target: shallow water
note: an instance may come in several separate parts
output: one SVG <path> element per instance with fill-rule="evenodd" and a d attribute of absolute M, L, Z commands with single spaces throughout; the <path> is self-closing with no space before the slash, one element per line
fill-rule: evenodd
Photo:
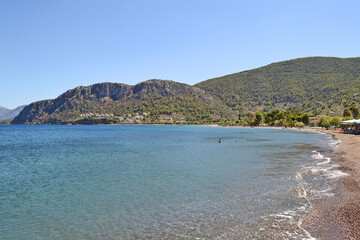
<path fill-rule="evenodd" d="M 331 154 L 330 148 L 336 146 L 327 135 L 290 130 L 238 128 L 223 128 L 192 126 L 0 126 L 0 239 L 210 239 L 249 238 L 296 239 L 311 238 L 299 223 L 309 206 L 309 196 L 315 197 L 317 191 L 321 197 L 331 197 L 331 178 L 342 174 L 332 171 L 333 164 L 325 158 Z M 217 143 L 219 138 L 224 139 L 222 144 Z"/>

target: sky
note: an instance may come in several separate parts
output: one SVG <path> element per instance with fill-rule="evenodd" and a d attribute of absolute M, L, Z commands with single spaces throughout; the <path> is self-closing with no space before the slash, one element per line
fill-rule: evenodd
<path fill-rule="evenodd" d="M 308 56 L 360 57 L 360 1 L 304 0 L 243 1 L 239 0 L 171 0 L 97 0 L 1 0 L 0 5 L 0 105 L 11 109 L 21 105 L 41 100 L 55 98 L 62 93 L 78 86 L 85 86 L 101 82 L 115 82 L 133 85 L 154 78 L 168 80 L 172 80 L 192 85 L 208 79 L 255 68 L 275 62 Z"/>

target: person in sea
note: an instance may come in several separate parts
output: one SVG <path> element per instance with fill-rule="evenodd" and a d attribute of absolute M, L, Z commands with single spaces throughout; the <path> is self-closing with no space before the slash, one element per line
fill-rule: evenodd
<path fill-rule="evenodd" d="M 222 139 L 220 138 L 218 141 L 218 143 L 222 143 Z"/>

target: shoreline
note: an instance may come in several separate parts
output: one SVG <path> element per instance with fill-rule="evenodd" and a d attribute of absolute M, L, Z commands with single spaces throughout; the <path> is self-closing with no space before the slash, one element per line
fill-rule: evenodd
<path fill-rule="evenodd" d="M 336 192 L 335 196 L 329 198 L 312 200 L 309 210 L 301 219 L 298 228 L 309 234 L 309 239 L 360 239 L 360 147 L 358 150 L 357 146 L 360 146 L 360 136 L 341 133 L 334 130 L 327 130 L 320 128 L 316 128 L 306 127 L 302 129 L 296 128 L 271 127 L 267 126 L 257 126 L 252 129 L 275 129 L 303 131 L 322 133 L 330 135 L 334 138 L 341 141 L 336 148 L 332 149 L 333 156 L 331 157 L 331 161 L 339 166 L 336 169 L 348 174 L 347 176 L 329 180 L 335 182 L 336 186 L 334 190 Z M 250 129 L 253 127 L 247 126 L 225 126 L 231 128 L 246 128 Z M 217 127 L 224 127 L 216 125 L 198 125 L 196 126 Z M 136 126 L 140 126 L 140 124 L 133 124 Z"/>
<path fill-rule="evenodd" d="M 304 131 L 320 133 L 331 135 L 335 139 L 340 141 L 332 151 L 333 155 L 330 160 L 337 165 L 337 169 L 348 175 L 333 180 L 336 186 L 333 190 L 337 193 L 333 197 L 313 200 L 308 213 L 302 217 L 299 227 L 309 235 L 309 239 L 360 239 L 360 147 L 358 150 L 357 146 L 360 146 L 360 136 L 352 134 L 345 134 L 341 132 L 336 132 L 334 129 L 326 130 L 322 128 L 310 127 L 306 127 L 301 129 L 297 128 L 291 128 L 263 126 L 258 126 L 253 128 L 272 129 L 276 129 Z M 241 128 L 252 128 L 248 126 L 233 126 Z"/>
<path fill-rule="evenodd" d="M 305 131 L 309 131 L 330 134 L 336 139 L 341 141 L 333 151 L 332 162 L 339 166 L 336 168 L 349 175 L 333 180 L 339 183 L 335 190 L 337 194 L 333 197 L 324 199 L 319 199 L 312 202 L 312 206 L 309 210 L 309 213 L 303 217 L 301 227 L 310 233 L 313 238 L 320 239 L 360 239 L 360 151 L 356 148 L 360 143 L 360 136 L 349 134 L 345 134 L 331 130 L 307 128 Z"/>

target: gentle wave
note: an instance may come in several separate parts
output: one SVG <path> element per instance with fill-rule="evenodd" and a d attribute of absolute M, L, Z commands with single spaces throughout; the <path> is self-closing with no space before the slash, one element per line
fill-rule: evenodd
<path fill-rule="evenodd" d="M 331 162 L 331 158 L 325 156 L 319 152 L 315 150 L 311 152 L 311 158 L 316 160 L 309 165 L 311 166 L 304 166 L 304 168 L 296 174 L 296 178 L 299 182 L 298 191 L 299 197 L 306 199 L 308 205 L 303 206 L 306 208 L 311 208 L 311 202 L 316 199 L 321 199 L 334 197 L 333 187 L 329 186 L 331 179 L 344 177 L 348 175 L 348 174 L 336 169 L 340 166 Z M 307 237 L 302 239 L 314 240 L 315 238 L 311 236 L 309 232 L 302 228 L 302 218 L 300 218 L 297 224 L 299 229 L 303 230 L 303 231 L 306 236 Z M 338 140 L 334 140 L 330 139 L 328 143 L 333 150 L 341 142 Z"/>

